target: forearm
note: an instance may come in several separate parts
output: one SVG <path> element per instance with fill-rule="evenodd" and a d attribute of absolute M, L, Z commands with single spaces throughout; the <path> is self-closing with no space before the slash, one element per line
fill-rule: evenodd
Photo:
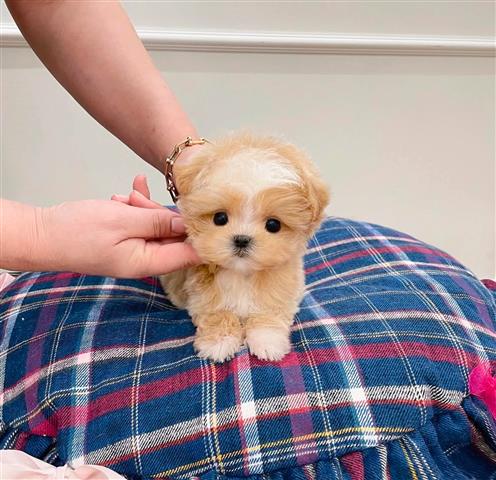
<path fill-rule="evenodd" d="M 0 268 L 9 270 L 24 271 L 36 271 L 46 269 L 42 264 L 43 256 L 40 251 L 41 245 L 39 235 L 40 223 L 42 215 L 42 210 L 38 208 L 7 200 L 0 199 Z"/>
<path fill-rule="evenodd" d="M 117 1 L 96 2 L 92 1 L 75 2 L 66 0 L 44 1 L 22 0 L 6 0 L 7 5 L 23 34 L 41 60 L 56 78 L 81 105 L 99 122 L 150 164 L 162 171 L 164 157 L 174 146 L 188 135 L 197 136 L 195 129 L 152 61 L 138 37 L 126 14 Z"/>

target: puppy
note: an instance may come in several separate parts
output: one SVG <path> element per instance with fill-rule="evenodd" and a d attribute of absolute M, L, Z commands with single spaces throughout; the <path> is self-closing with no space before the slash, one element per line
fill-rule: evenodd
<path fill-rule="evenodd" d="M 203 261 L 202 265 L 162 276 L 161 281 L 172 302 L 178 307 L 187 309 L 197 329 L 194 344 L 200 357 L 222 362 L 233 357 L 245 341 L 251 353 L 263 360 L 278 361 L 290 351 L 290 328 L 304 292 L 303 258 L 308 240 L 321 222 L 329 199 L 328 191 L 315 168 L 305 154 L 294 146 L 272 137 L 261 137 L 245 133 L 233 135 L 206 146 L 186 163 L 174 166 L 174 175 L 179 194 L 178 207 L 184 218 L 189 240 Z"/>

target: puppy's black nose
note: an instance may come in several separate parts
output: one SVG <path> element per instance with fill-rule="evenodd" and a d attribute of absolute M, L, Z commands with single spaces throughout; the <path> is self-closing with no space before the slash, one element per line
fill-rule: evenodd
<path fill-rule="evenodd" d="M 233 238 L 233 242 L 236 248 L 240 249 L 244 249 L 248 247 L 252 241 L 252 237 L 245 235 L 235 235 Z"/>

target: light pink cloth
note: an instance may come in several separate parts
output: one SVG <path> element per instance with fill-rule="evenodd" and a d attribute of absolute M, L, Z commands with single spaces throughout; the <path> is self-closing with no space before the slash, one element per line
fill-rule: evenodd
<path fill-rule="evenodd" d="M 0 479 L 3 480 L 125 480 L 125 478 L 109 469 L 101 466 L 89 465 L 85 465 L 73 468 L 68 465 L 61 467 L 56 467 L 31 456 L 22 451 L 12 450 L 0 450 Z"/>
<path fill-rule="evenodd" d="M 11 283 L 14 281 L 14 277 L 11 275 L 7 273 L 0 273 L 0 291 L 5 288 Z"/>

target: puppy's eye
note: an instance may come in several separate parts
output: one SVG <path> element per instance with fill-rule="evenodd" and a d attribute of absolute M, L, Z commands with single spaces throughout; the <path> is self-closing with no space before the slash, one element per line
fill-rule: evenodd
<path fill-rule="evenodd" d="M 228 222 L 228 216 L 226 212 L 218 212 L 214 214 L 213 220 L 215 225 L 219 226 L 223 226 L 227 224 Z"/>
<path fill-rule="evenodd" d="M 269 218 L 266 222 L 265 227 L 268 232 L 272 233 L 276 233 L 281 229 L 281 225 L 280 221 L 274 218 Z"/>

